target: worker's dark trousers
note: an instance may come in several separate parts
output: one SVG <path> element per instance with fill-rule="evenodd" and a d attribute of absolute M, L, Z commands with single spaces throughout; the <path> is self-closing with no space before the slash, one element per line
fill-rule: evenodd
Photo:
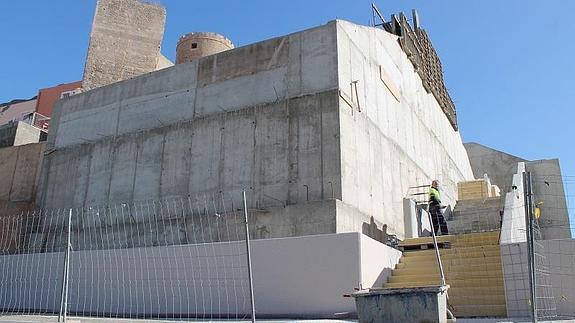
<path fill-rule="evenodd" d="M 434 232 L 435 230 L 436 235 L 439 235 L 439 229 L 441 229 L 441 234 L 443 235 L 447 235 L 448 233 L 448 228 L 443 215 L 440 208 L 440 205 L 436 204 L 432 204 L 431 206 L 430 204 L 430 212 L 433 224 Z"/>

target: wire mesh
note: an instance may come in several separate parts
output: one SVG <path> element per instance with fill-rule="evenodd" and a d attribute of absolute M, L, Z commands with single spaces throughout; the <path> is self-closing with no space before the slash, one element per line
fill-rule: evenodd
<path fill-rule="evenodd" d="M 68 288 L 68 308 L 71 315 L 113 318 L 194 319 L 207 320 L 221 319 L 242 320 L 251 316 L 245 237 L 245 224 L 241 200 L 222 194 L 197 197 L 174 197 L 168 199 L 70 209 L 38 210 L 14 216 L 0 217 L 0 274 L 0 314 L 15 313 L 33 315 L 59 312 L 63 293 L 65 251 L 69 233 L 71 242 Z M 71 225 L 66 224 L 71 211 Z"/>
<path fill-rule="evenodd" d="M 538 220 L 534 220 L 533 231 L 534 240 L 533 249 L 533 258 L 535 277 L 535 287 L 536 293 L 535 297 L 536 307 L 536 314 L 538 319 L 548 319 L 557 317 L 557 308 L 554 294 L 549 261 L 547 258 L 547 251 L 543 242 L 541 230 Z"/>

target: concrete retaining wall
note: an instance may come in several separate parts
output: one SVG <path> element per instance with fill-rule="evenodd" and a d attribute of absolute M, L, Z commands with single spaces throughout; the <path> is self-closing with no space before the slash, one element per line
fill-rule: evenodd
<path fill-rule="evenodd" d="M 377 221 L 387 224 L 389 231 L 403 238 L 403 198 L 407 195 L 409 187 L 430 184 L 432 179 L 438 179 L 442 184 L 442 199 L 445 204 L 454 204 L 456 199 L 456 182 L 474 178 L 459 133 L 455 132 L 433 95 L 426 92 L 410 61 L 397 43 L 397 37 L 382 30 L 358 25 L 338 20 L 338 75 L 340 94 L 341 159 L 342 195 L 343 201 L 364 213 L 374 216 Z"/>
<path fill-rule="evenodd" d="M 250 208 L 261 209 L 335 199 L 341 201 L 318 233 L 354 230 L 364 232 L 363 225 L 373 222 L 377 229 L 403 237 L 404 228 L 402 203 L 409 186 L 420 185 L 436 177 L 443 182 L 445 202 L 455 201 L 455 182 L 471 177 L 471 171 L 460 139 L 432 95 L 426 92 L 395 37 L 383 31 L 336 20 L 323 26 L 231 50 L 80 94 L 59 102 L 53 117 L 48 144 L 53 151 L 44 164 L 39 204 L 47 208 L 77 207 L 162 198 L 178 195 L 214 194 L 222 191 L 237 197 L 243 189 L 248 191 Z M 397 83 L 397 91 L 390 94 L 379 73 L 380 67 L 385 69 L 390 79 Z M 350 80 L 360 80 L 355 94 L 350 91 Z M 300 211 L 311 216 L 313 209 Z"/>
<path fill-rule="evenodd" d="M 512 186 L 518 186 L 514 177 L 517 172 L 517 164 L 524 163 L 524 170 L 532 173 L 534 198 L 536 202 L 545 202 L 541 206 L 542 216 L 540 220 L 541 231 L 544 239 L 571 239 L 570 223 L 560 164 L 558 159 L 528 161 L 524 159 L 475 143 L 466 143 L 465 147 L 468 153 L 475 177 L 481 179 L 486 172 L 489 176 L 492 183 L 499 186 L 503 194 L 512 191 Z"/>
<path fill-rule="evenodd" d="M 44 143 L 33 144 L 4 148 L 0 149 L 0 184 L 0 203 L 19 202 L 24 202 L 29 203 L 34 201 L 39 170 L 42 160 L 44 149 Z M 4 207 L 10 207 L 7 203 Z"/>
<path fill-rule="evenodd" d="M 233 193 L 252 188 L 257 196 L 252 201 L 268 204 L 277 200 L 293 204 L 302 201 L 322 199 L 333 191 L 336 198 L 340 193 L 337 174 L 339 169 L 337 99 L 333 89 L 337 86 L 334 23 L 312 30 L 252 45 L 169 68 L 155 73 L 84 93 L 60 102 L 55 114 L 48 144 L 57 149 L 46 161 L 40 204 L 51 207 L 99 204 L 219 191 Z M 55 186 L 69 189 L 54 190 Z"/>

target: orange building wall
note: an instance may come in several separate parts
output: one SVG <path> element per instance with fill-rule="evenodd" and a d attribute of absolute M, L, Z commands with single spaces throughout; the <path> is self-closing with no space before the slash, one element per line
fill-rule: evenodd
<path fill-rule="evenodd" d="M 82 87 L 82 81 L 77 82 L 62 84 L 54 87 L 42 89 L 39 92 L 37 100 L 36 111 L 38 113 L 51 118 L 52 110 L 54 105 L 60 98 L 62 92 L 69 91 Z"/>

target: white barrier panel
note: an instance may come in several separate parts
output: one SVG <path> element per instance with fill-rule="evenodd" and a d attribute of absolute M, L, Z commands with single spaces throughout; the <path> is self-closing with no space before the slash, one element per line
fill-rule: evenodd
<path fill-rule="evenodd" d="M 250 313 L 249 289 L 245 255 L 245 242 L 230 242 L 124 249 L 75 251 L 71 253 L 69 299 L 69 312 L 78 315 L 130 317 L 197 317 L 205 319 L 243 317 Z M 271 317 L 335 317 L 339 315 L 356 313 L 353 299 L 342 297 L 357 287 L 368 287 L 384 283 L 401 256 L 400 252 L 360 234 L 354 232 L 347 233 L 251 241 L 256 307 L 257 315 Z M 5 311 L 16 311 L 30 313 L 58 312 L 63 273 L 64 254 L 54 253 L 0 256 L 0 267 L 2 271 L 0 306 Z"/>

